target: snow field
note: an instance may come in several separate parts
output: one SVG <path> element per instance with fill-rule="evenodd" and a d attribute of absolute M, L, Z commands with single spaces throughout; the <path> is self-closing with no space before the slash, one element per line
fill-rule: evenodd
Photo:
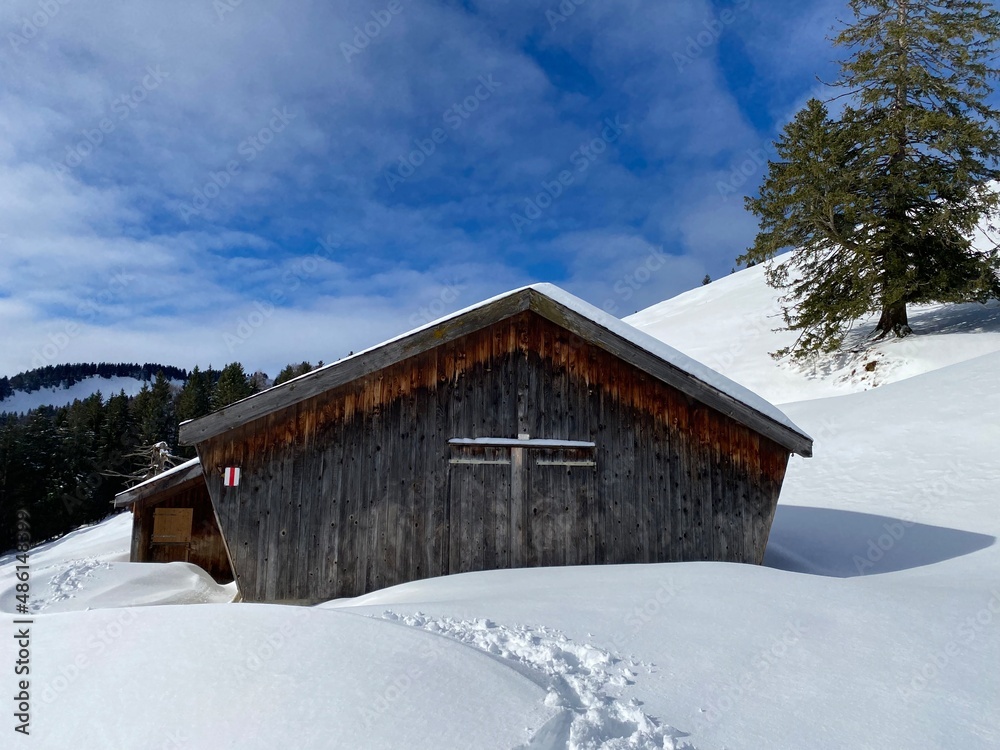
<path fill-rule="evenodd" d="M 36 617 L 30 748 L 70 748 L 264 748 L 513 747 L 524 739 L 523 725 L 544 724 L 552 710 L 544 705 L 545 690 L 485 655 L 466 648 L 443 649 L 434 656 L 431 636 L 373 619 L 330 611 L 262 605 L 233 606 L 211 605 L 113 609 Z M 402 689 L 392 686 L 401 674 L 419 675 Z"/>

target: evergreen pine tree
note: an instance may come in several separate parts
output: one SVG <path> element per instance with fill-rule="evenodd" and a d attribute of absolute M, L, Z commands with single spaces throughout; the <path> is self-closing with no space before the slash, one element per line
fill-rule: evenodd
<path fill-rule="evenodd" d="M 177 438 L 177 419 L 175 414 L 173 389 L 162 370 L 157 372 L 151 391 L 155 424 L 155 430 L 159 436 L 156 441 L 164 441 L 172 448 L 176 446 Z"/>
<path fill-rule="evenodd" d="M 837 348 L 855 320 L 873 312 L 881 315 L 876 330 L 881 336 L 910 334 L 906 305 L 925 302 L 982 301 L 1000 293 L 998 248 L 976 249 L 970 240 L 978 224 L 997 210 L 1000 197 L 987 183 L 1000 177 L 996 159 L 1000 151 L 997 111 L 985 103 L 999 70 L 990 65 L 1000 34 L 1000 13 L 989 3 L 976 0 L 850 0 L 856 20 L 833 40 L 851 51 L 837 85 L 851 101 L 840 116 L 832 119 L 823 103 L 812 100 L 784 130 L 776 146 L 779 161 L 772 162 L 758 198 L 747 198 L 747 206 L 762 222 L 755 244 L 738 260 L 748 263 L 763 261 L 788 248 L 796 248 L 787 264 L 768 267 L 768 282 L 785 290 L 785 325 L 801 334 L 794 345 L 777 353 L 800 357 Z"/>
<path fill-rule="evenodd" d="M 164 440 L 172 447 L 176 444 L 176 434 L 177 422 L 173 408 L 173 401 L 170 383 L 160 370 L 156 376 L 151 387 L 145 382 L 140 392 L 133 401 L 132 411 L 137 430 L 137 438 L 139 446 L 148 446 Z"/>
<path fill-rule="evenodd" d="M 119 394 L 110 397 L 105 407 L 105 419 L 99 445 L 99 454 L 103 475 L 109 478 L 107 484 L 112 495 L 124 488 L 124 481 L 114 476 L 128 473 L 132 468 L 127 456 L 132 450 L 136 439 L 136 432 L 129 408 L 129 399 L 123 389 Z"/>
<path fill-rule="evenodd" d="M 212 409 L 219 409 L 253 394 L 255 391 L 241 363 L 235 362 L 224 367 L 212 394 Z"/>
<path fill-rule="evenodd" d="M 34 540 L 43 540 L 65 532 L 70 529 L 63 502 L 65 469 L 61 464 L 60 438 L 52 409 L 42 408 L 28 412 L 23 421 L 15 427 L 4 457 L 4 490 L 3 505 L 8 509 L 27 508 L 31 514 L 32 536 Z"/>
<path fill-rule="evenodd" d="M 56 410 L 55 417 L 58 439 L 53 450 L 53 468 L 47 479 L 49 495 L 61 505 L 63 522 L 69 528 L 101 519 L 111 511 L 110 498 L 100 497 L 98 491 L 102 483 L 100 455 L 100 438 L 106 418 L 102 395 L 98 392 L 85 399 L 75 401 L 69 406 Z"/>
<path fill-rule="evenodd" d="M 199 367 L 195 365 L 179 395 L 176 410 L 178 420 L 182 422 L 188 420 L 197 418 L 207 414 L 212 410 L 211 393 L 211 387 L 205 374 L 200 371 Z"/>
<path fill-rule="evenodd" d="M 17 422 L 4 418 L 0 424 L 0 549 L 7 550 L 14 546 L 16 539 L 16 516 L 18 509 L 15 497 L 19 485 L 18 446 Z"/>
<path fill-rule="evenodd" d="M 288 364 L 280 371 L 273 384 L 278 385 L 306 373 L 310 372 L 313 368 L 309 362 L 305 361 L 298 364 Z"/>

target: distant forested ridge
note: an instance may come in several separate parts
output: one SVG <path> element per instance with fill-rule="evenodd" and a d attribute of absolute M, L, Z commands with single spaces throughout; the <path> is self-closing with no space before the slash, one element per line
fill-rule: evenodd
<path fill-rule="evenodd" d="M 47 388 L 69 387 L 89 377 L 111 378 L 116 377 L 129 377 L 142 381 L 151 381 L 158 372 L 163 372 L 167 380 L 185 381 L 188 375 L 186 370 L 168 365 L 145 363 L 103 363 L 82 363 L 51 365 L 23 372 L 11 377 L 0 377 L 0 400 L 5 399 L 17 391 L 28 393 Z"/>

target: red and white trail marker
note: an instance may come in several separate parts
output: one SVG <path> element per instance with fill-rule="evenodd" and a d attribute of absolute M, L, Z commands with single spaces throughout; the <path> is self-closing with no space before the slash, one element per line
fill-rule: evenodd
<path fill-rule="evenodd" d="M 224 485 L 228 487 L 235 487 L 239 485 L 241 471 L 239 467 L 226 467 L 224 470 Z"/>

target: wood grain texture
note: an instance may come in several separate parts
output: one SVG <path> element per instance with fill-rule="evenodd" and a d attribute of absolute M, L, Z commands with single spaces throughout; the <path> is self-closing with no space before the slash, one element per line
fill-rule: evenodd
<path fill-rule="evenodd" d="M 240 591 L 246 601 L 314 602 L 359 594 L 401 582 L 465 571 L 529 566 L 709 560 L 760 563 L 790 449 L 533 311 L 527 310 L 245 424 L 197 445 L 207 484 L 232 555 Z M 451 443 L 454 438 L 515 438 L 523 432 L 538 440 L 576 441 L 570 445 Z M 220 470 L 226 466 L 241 466 L 243 479 L 237 488 L 223 488 Z"/>

